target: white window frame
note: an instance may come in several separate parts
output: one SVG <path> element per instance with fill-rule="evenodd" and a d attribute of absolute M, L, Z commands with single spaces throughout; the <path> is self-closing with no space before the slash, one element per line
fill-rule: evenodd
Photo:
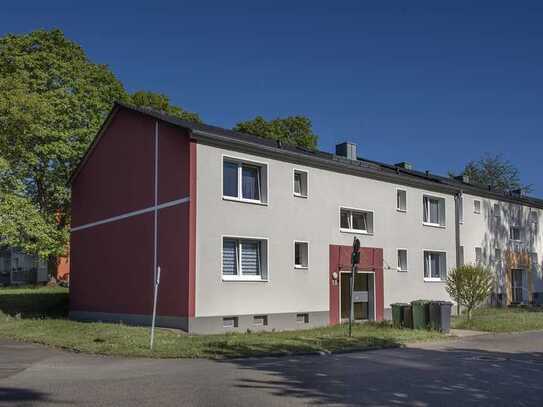
<path fill-rule="evenodd" d="M 473 202 L 474 214 L 481 214 L 481 207 L 482 203 L 481 200 L 474 200 Z M 477 207 L 476 203 L 480 204 L 478 210 Z"/>
<path fill-rule="evenodd" d="M 220 242 L 220 272 L 222 281 L 235 281 L 258 282 L 266 282 L 270 281 L 270 247 L 268 238 L 230 235 L 222 235 Z M 243 275 L 241 263 L 241 254 L 240 243 L 245 240 L 261 241 L 260 254 L 261 257 L 260 262 L 260 275 L 257 276 L 253 275 Z M 238 240 L 237 259 L 238 274 L 234 275 L 225 275 L 223 271 L 223 245 L 224 239 Z M 266 248 L 263 250 L 262 245 L 265 241 Z M 265 266 L 265 277 L 263 277 L 264 271 Z M 263 251 L 265 251 L 265 259 L 264 256 Z"/>
<path fill-rule="evenodd" d="M 482 247 L 476 247 L 474 248 L 475 260 L 475 265 L 479 266 L 483 264 L 483 252 Z M 480 255 L 478 260 L 477 256 L 478 258 L 477 254 L 479 251 L 479 253 Z"/>
<path fill-rule="evenodd" d="M 407 213 L 407 204 L 408 200 L 407 195 L 407 190 L 402 188 L 396 188 L 396 210 L 399 212 L 403 213 Z M 398 196 L 399 192 L 404 192 L 405 194 L 405 209 L 401 209 L 398 205 Z"/>
<path fill-rule="evenodd" d="M 269 199 L 269 167 L 268 162 L 261 161 L 257 161 L 250 159 L 223 154 L 221 157 L 221 183 L 220 187 L 221 195 L 223 200 L 241 202 L 262 205 L 268 205 Z M 258 178 L 259 186 L 260 200 L 243 198 L 243 192 L 242 183 L 243 179 L 242 172 L 242 168 L 244 164 L 250 166 L 259 167 L 259 174 Z M 227 162 L 233 163 L 238 165 L 238 180 L 237 178 L 238 186 L 237 197 L 224 195 L 224 163 Z M 265 178 L 265 182 L 263 182 L 263 178 Z"/>
<path fill-rule="evenodd" d="M 293 183 L 293 194 L 295 197 L 304 198 L 308 198 L 309 194 L 309 171 L 297 168 L 294 168 L 293 171 L 292 181 Z M 295 174 L 298 173 L 303 173 L 305 174 L 306 186 L 306 194 L 301 193 L 297 193 L 295 190 Z"/>
<path fill-rule="evenodd" d="M 309 242 L 307 241 L 299 240 L 295 240 L 294 243 L 294 253 L 293 251 L 294 257 L 293 261 L 294 267 L 295 269 L 300 270 L 308 270 L 309 268 Z M 296 244 L 306 244 L 307 248 L 307 265 L 305 266 L 296 264 Z"/>
<path fill-rule="evenodd" d="M 423 278 L 425 282 L 433 282 L 446 283 L 447 280 L 440 277 L 439 278 L 431 277 L 431 270 L 430 273 L 430 277 L 425 277 L 424 274 L 425 262 L 426 262 L 425 258 L 425 254 L 426 252 L 435 253 L 441 253 L 445 254 L 445 268 L 447 268 L 447 251 L 442 250 L 428 249 L 423 249 Z M 445 273 L 446 277 L 448 275 L 448 271 L 446 270 L 445 269 Z"/>
<path fill-rule="evenodd" d="M 423 225 L 428 226 L 440 228 L 446 228 L 446 200 L 444 197 L 427 194 L 423 194 Z M 426 217 L 429 217 L 429 207 L 425 207 L 424 203 L 425 199 L 425 198 L 439 201 L 443 204 L 443 216 L 444 224 L 437 223 L 424 221 L 424 215 L 425 211 L 428 211 L 428 216 Z M 439 216 L 439 207 L 438 209 L 438 218 Z"/>
<path fill-rule="evenodd" d="M 519 226 L 515 225 L 511 225 L 509 228 L 509 239 L 514 242 L 522 242 L 522 228 Z M 513 228 L 518 229 L 519 233 L 519 239 L 514 239 L 512 236 L 512 230 Z"/>
<path fill-rule="evenodd" d="M 374 235 L 375 231 L 375 220 L 374 211 L 372 210 L 348 207 L 344 206 L 340 206 L 338 211 L 339 219 L 340 232 L 347 233 L 359 234 L 368 235 Z M 341 210 L 351 211 L 351 219 L 350 223 L 352 226 L 352 212 L 366 213 L 371 214 L 372 218 L 372 231 L 356 229 L 344 228 L 341 227 Z M 368 224 L 367 218 L 365 223 Z"/>
<path fill-rule="evenodd" d="M 409 260 L 408 249 L 406 248 L 397 248 L 396 252 L 397 254 L 397 271 L 400 272 L 408 272 L 409 268 Z M 406 255 L 406 269 L 401 269 L 400 264 L 400 260 L 399 262 L 400 257 L 399 252 L 401 251 L 405 251 Z"/>

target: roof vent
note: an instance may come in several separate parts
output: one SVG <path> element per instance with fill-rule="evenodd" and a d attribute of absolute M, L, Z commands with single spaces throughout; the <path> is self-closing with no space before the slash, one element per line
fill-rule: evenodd
<path fill-rule="evenodd" d="M 412 164 L 407 162 L 402 162 L 394 164 L 395 167 L 402 168 L 408 170 L 412 170 L 413 168 Z"/>
<path fill-rule="evenodd" d="M 523 193 L 523 190 L 520 188 L 516 189 L 514 189 L 509 192 L 511 196 L 516 197 L 522 197 Z"/>
<path fill-rule="evenodd" d="M 344 157 L 350 160 L 357 160 L 357 146 L 355 143 L 349 142 L 344 142 L 336 145 L 336 155 Z"/>
<path fill-rule="evenodd" d="M 464 174 L 462 175 L 456 176 L 454 177 L 455 179 L 460 181 L 466 184 L 470 184 L 470 179 L 469 175 Z"/>

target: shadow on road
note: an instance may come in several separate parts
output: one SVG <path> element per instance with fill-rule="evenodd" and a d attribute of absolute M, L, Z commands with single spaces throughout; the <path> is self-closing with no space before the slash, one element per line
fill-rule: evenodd
<path fill-rule="evenodd" d="M 257 389 L 278 396 L 292 397 L 319 404 L 361 405 L 414 405 L 418 406 L 435 405 L 540 405 L 543 392 L 543 353 L 538 352 L 524 353 L 512 353 L 492 352 L 469 349 L 430 350 L 426 349 L 399 349 L 391 350 L 329 356 L 273 358 L 230 361 L 249 373 L 236 384 L 241 389 Z M 255 371 L 271 376 L 270 380 L 255 380 Z"/>
<path fill-rule="evenodd" d="M 8 388 L 0 387 L 0 405 L 10 405 L 12 404 L 18 406 L 23 402 L 29 402 L 48 401 L 48 396 L 44 393 L 26 389 L 16 388 Z"/>

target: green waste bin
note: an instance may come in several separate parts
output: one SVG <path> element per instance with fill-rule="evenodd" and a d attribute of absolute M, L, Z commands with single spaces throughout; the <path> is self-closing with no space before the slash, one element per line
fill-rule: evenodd
<path fill-rule="evenodd" d="M 450 329 L 451 311 L 453 303 L 446 301 L 433 301 L 429 304 L 430 328 L 444 333 L 449 333 Z"/>
<path fill-rule="evenodd" d="M 411 302 L 413 319 L 413 329 L 427 329 L 429 325 L 429 306 L 430 302 L 426 300 L 417 300 Z"/>
<path fill-rule="evenodd" d="M 393 326 L 396 328 L 400 328 L 404 327 L 404 322 L 402 308 L 403 307 L 407 306 L 409 304 L 401 303 L 393 303 L 395 304 L 391 304 L 392 312 Z"/>
<path fill-rule="evenodd" d="M 409 304 L 402 304 L 401 308 L 402 320 L 402 325 L 403 327 L 412 329 L 413 327 L 413 323 L 412 306 Z"/>

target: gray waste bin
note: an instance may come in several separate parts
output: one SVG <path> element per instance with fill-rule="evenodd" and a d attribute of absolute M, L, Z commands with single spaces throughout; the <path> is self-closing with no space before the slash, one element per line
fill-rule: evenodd
<path fill-rule="evenodd" d="M 430 325 L 431 329 L 439 331 L 443 333 L 449 333 L 450 329 L 450 325 L 452 304 L 451 302 L 443 301 L 432 301 L 429 307 Z"/>

